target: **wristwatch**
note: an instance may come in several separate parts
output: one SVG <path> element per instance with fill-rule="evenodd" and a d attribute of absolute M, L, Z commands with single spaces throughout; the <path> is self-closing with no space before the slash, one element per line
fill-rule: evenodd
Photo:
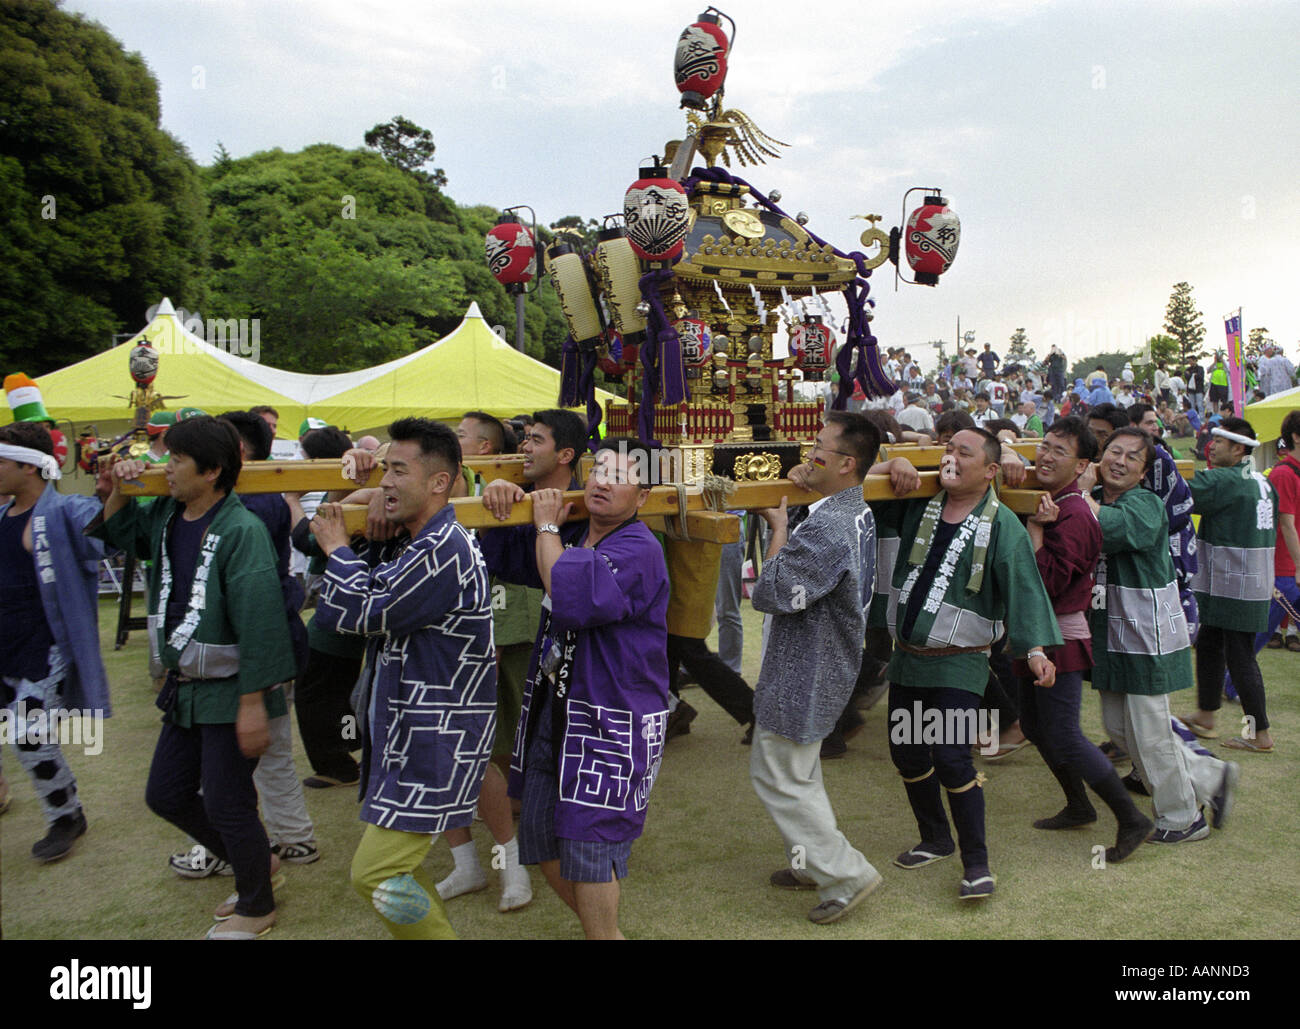
<path fill-rule="evenodd" d="M 558 535 L 560 534 L 560 530 L 559 526 L 553 523 L 547 523 L 537 527 L 537 534 L 550 533 Z"/>

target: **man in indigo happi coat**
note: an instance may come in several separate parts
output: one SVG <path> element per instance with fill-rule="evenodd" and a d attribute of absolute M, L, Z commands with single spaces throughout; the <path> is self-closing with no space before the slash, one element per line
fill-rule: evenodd
<path fill-rule="evenodd" d="M 0 508 L 0 618 L 4 638 L 0 646 L 0 702 L 14 717 L 13 741 L 21 763 L 31 776 L 44 810 L 48 834 L 33 846 L 32 855 L 43 863 L 64 857 L 87 828 L 73 773 L 61 751 L 56 734 L 50 731 L 57 711 L 66 709 L 109 714 L 108 684 L 100 654 L 97 627 L 97 568 L 105 549 L 100 541 L 84 536 L 81 529 L 98 515 L 99 505 L 93 498 L 60 495 L 53 484 L 61 475 L 50 433 L 39 421 L 20 421 L 0 429 L 0 494 L 12 495 L 12 502 Z M 8 806 L 8 788 L 0 774 L 0 811 Z"/>
<path fill-rule="evenodd" d="M 329 557 L 317 616 L 323 628 L 368 636 L 366 683 L 358 709 L 365 727 L 361 772 L 362 820 L 368 824 L 352 863 L 352 883 L 398 939 L 455 938 L 440 898 L 422 863 L 434 839 L 446 829 L 470 825 L 493 744 L 496 706 L 496 671 L 487 573 L 473 537 L 457 521 L 447 499 L 460 470 L 460 444 L 448 426 L 415 417 L 392 423 L 382 486 L 386 519 L 410 532 L 411 542 L 398 557 L 373 569 L 350 551 L 339 505 L 323 504 L 311 526 L 317 541 Z"/>

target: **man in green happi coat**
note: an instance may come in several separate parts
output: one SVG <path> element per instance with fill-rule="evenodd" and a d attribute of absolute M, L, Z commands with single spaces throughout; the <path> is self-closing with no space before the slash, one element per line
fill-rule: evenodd
<path fill-rule="evenodd" d="M 922 841 L 894 860 L 900 868 L 918 868 L 953 854 L 955 849 L 942 802 L 941 787 L 946 790 L 960 845 L 964 871 L 958 897 L 973 900 L 992 894 L 996 880 L 989 869 L 984 822 L 983 777 L 975 774 L 970 748 L 978 742 L 997 742 L 998 732 L 977 733 L 978 704 L 989 676 L 988 658 L 992 644 L 1008 633 L 1010 654 L 1026 657 L 1038 686 L 1051 686 L 1056 671 L 1042 648 L 1061 645 L 1062 638 L 1038 570 L 1028 534 L 1016 515 L 999 502 L 991 486 L 1001 459 L 999 440 L 982 429 L 965 429 L 953 434 L 940 467 L 941 492 L 932 499 L 877 504 L 878 519 L 894 524 L 902 541 L 893 572 L 886 619 L 897 646 L 889 666 L 891 757 L 903 778 Z"/>
<path fill-rule="evenodd" d="M 1236 782 L 1236 767 L 1184 746 L 1172 729 L 1167 695 L 1192 683 L 1191 646 L 1168 546 L 1168 520 L 1160 497 L 1139 485 L 1154 455 L 1154 445 L 1140 428 L 1119 428 L 1109 438 L 1099 464 L 1100 483 L 1088 500 L 1102 529 L 1102 549 L 1089 619 L 1093 642 L 1092 686 L 1100 691 L 1103 722 L 1113 742 L 1132 757 L 1134 767 L 1151 794 L 1157 827 L 1149 842 L 1174 843 L 1203 839 L 1211 832 L 1201 807 L 1210 804 L 1215 829 L 1225 824 Z"/>
<path fill-rule="evenodd" d="M 1255 469 L 1251 455 L 1258 442 L 1253 426 L 1242 418 L 1224 418 L 1211 432 L 1208 469 L 1197 472 L 1191 483 L 1194 510 L 1201 517 L 1199 567 L 1193 583 L 1203 626 L 1196 647 L 1198 710 L 1184 721 L 1199 737 L 1214 738 L 1215 714 L 1221 706 L 1225 669 L 1230 673 L 1246 719 L 1245 732 L 1224 742 L 1226 748 L 1262 753 L 1274 749 L 1265 704 L 1264 684 L 1255 654 L 1255 634 L 1267 630 L 1274 587 L 1273 565 L 1278 523 L 1278 498 L 1267 479 Z"/>

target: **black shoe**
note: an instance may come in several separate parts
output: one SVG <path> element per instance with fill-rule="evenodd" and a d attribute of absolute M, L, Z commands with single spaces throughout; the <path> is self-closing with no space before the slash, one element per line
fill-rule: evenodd
<path fill-rule="evenodd" d="M 1097 814 L 1088 796 L 1084 782 L 1080 774 L 1072 768 L 1062 765 L 1049 765 L 1049 769 L 1061 786 L 1066 800 L 1066 807 L 1053 816 L 1033 821 L 1033 827 L 1042 830 L 1064 830 L 1082 827 L 1095 823 L 1097 819 Z"/>
<path fill-rule="evenodd" d="M 35 859 L 44 863 L 56 861 L 66 856 L 71 851 L 74 841 L 87 831 L 87 823 L 83 811 L 79 810 L 75 815 L 65 815 L 57 819 L 50 828 L 45 838 L 33 845 L 32 854 Z"/>
<path fill-rule="evenodd" d="M 677 707 L 668 715 L 665 732 L 665 742 L 679 736 L 690 734 L 690 723 L 694 720 L 698 713 L 692 706 L 683 701 L 679 700 Z"/>
<path fill-rule="evenodd" d="M 1211 824 L 1214 829 L 1220 829 L 1225 826 L 1232 808 L 1236 788 L 1239 782 L 1241 773 L 1240 766 L 1235 762 L 1225 762 L 1224 771 L 1220 785 L 1210 803 L 1212 813 L 1211 818 Z"/>
<path fill-rule="evenodd" d="M 847 753 L 847 746 L 842 733 L 834 729 L 828 736 L 823 739 L 820 749 L 820 759 L 825 760 L 831 760 L 841 758 Z"/>
<path fill-rule="evenodd" d="M 1053 816 L 1036 820 L 1032 823 L 1034 828 L 1042 830 L 1063 830 L 1079 828 L 1094 824 L 1097 820 L 1095 809 L 1089 813 L 1072 811 L 1068 806 L 1057 814 Z"/>
<path fill-rule="evenodd" d="M 1098 748 L 1104 756 L 1114 764 L 1122 763 L 1129 760 L 1129 756 L 1112 741 L 1108 740 L 1098 745 Z"/>
<path fill-rule="evenodd" d="M 855 707 L 849 705 L 842 713 L 837 723 L 836 728 L 845 742 L 851 740 L 861 732 L 866 726 L 866 720 Z"/>
<path fill-rule="evenodd" d="M 1104 851 L 1107 863 L 1118 863 L 1134 853 L 1146 839 L 1150 837 L 1155 829 L 1155 823 L 1142 815 L 1141 821 L 1126 825 L 1120 824 L 1117 834 L 1116 845 Z"/>
<path fill-rule="evenodd" d="M 359 769 L 353 773 L 351 778 L 345 779 L 319 774 L 310 776 L 303 779 L 303 786 L 312 789 L 325 789 L 342 786 L 348 787 L 357 785 L 360 780 Z"/>
<path fill-rule="evenodd" d="M 755 722 L 750 722 L 746 727 L 745 732 L 741 740 L 742 745 L 748 746 L 752 745 L 753 741 L 755 726 Z"/>
<path fill-rule="evenodd" d="M 1138 775 L 1136 771 L 1131 771 L 1128 775 L 1124 776 L 1121 780 L 1127 790 L 1133 793 L 1143 796 L 1151 796 L 1146 786 Z"/>

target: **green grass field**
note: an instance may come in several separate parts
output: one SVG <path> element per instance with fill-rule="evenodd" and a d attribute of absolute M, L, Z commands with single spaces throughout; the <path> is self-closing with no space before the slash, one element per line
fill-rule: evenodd
<path fill-rule="evenodd" d="M 1261 657 L 1278 751 L 1269 756 L 1240 755 L 1244 777 L 1230 826 L 1204 841 L 1170 847 L 1145 846 L 1124 864 L 1094 870 L 1091 848 L 1113 843 L 1113 823 L 1106 812 L 1094 827 L 1066 833 L 1036 832 L 1029 823 L 1060 808 L 1059 789 L 1032 747 L 994 765 L 984 764 L 991 863 L 999 878 L 997 896 L 979 905 L 960 905 L 955 897 L 960 868 L 956 860 L 911 872 L 894 868 L 890 859 L 917 840 L 903 788 L 888 759 L 884 705 L 875 707 L 845 759 L 824 763 L 825 782 L 843 831 L 886 877 L 883 887 L 839 924 L 819 928 L 805 920 L 816 896 L 771 889 L 766 878 L 784 862 L 781 840 L 750 786 L 741 730 L 696 688 L 685 695 L 700 712 L 689 735 L 670 741 L 651 801 L 646 833 L 635 847 L 622 898 L 621 925 L 630 938 L 856 939 L 1043 938 L 1294 938 L 1300 931 L 1300 864 L 1293 849 L 1300 827 L 1295 788 L 1300 761 L 1300 654 L 1265 649 Z M 45 833 L 39 805 L 11 751 L 4 756 L 14 804 L 0 820 L 0 916 L 8 939 L 189 939 L 206 932 L 211 911 L 233 888 L 233 879 L 181 880 L 167 869 L 167 855 L 184 847 L 184 837 L 146 809 L 142 796 L 159 720 L 146 670 L 146 641 L 140 632 L 118 653 L 111 649 L 111 608 L 103 606 L 100 625 L 117 714 L 105 724 L 104 752 L 94 757 L 68 747 L 90 826 L 69 858 L 41 867 L 28 856 L 31 844 Z M 352 790 L 307 791 L 323 856 L 315 865 L 287 867 L 288 885 L 277 893 L 281 920 L 268 939 L 383 939 L 388 934 L 348 883 L 349 862 L 362 830 Z M 535 902 L 520 913 L 498 914 L 495 875 L 487 891 L 448 902 L 451 921 L 463 938 L 581 938 L 577 921 L 534 873 Z M 757 677 L 758 617 L 746 604 L 747 679 Z M 450 855 L 439 841 L 427 861 L 436 879 L 451 869 Z M 1102 739 L 1096 700 L 1086 699 L 1085 724 L 1093 739 Z M 1240 709 L 1228 704 L 1220 714 L 1220 728 L 1234 728 Z M 486 865 L 491 840 L 479 823 L 474 835 Z M 1176 714 L 1195 705 L 1190 689 L 1172 699 Z M 298 771 L 310 771 L 299 746 Z"/>

